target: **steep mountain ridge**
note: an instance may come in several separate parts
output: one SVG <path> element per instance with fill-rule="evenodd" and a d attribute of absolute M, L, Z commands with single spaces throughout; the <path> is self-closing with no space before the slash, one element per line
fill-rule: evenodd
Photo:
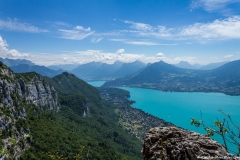
<path fill-rule="evenodd" d="M 0 63 L 0 93 L 1 97 L 0 108 L 0 119 L 1 143 L 0 147 L 3 153 L 5 152 L 6 154 L 2 154 L 2 158 L 6 156 L 7 157 L 19 157 L 20 154 L 29 147 L 29 137 L 30 131 L 29 126 L 26 122 L 26 117 L 27 115 L 25 105 L 40 106 L 44 110 L 52 110 L 57 111 L 59 110 L 58 99 L 56 92 L 47 82 L 43 81 L 41 76 L 35 73 L 30 73 L 27 75 L 17 75 L 13 73 L 10 69 L 1 62 Z M 11 154 L 7 154 L 8 152 Z"/>
<path fill-rule="evenodd" d="M 0 64 L 1 70 L 0 77 L 1 75 L 0 85 L 1 89 L 0 89 L 2 96 L 2 100 L 1 102 L 3 106 L 10 106 L 14 104 L 16 102 L 12 99 L 11 95 L 14 94 L 23 99 L 28 103 L 28 102 L 32 103 L 36 105 L 47 106 L 51 109 L 58 110 L 58 101 L 57 94 L 54 88 L 50 86 L 47 82 L 43 80 L 42 76 L 33 72 L 27 74 L 17 75 L 12 72 L 8 67 L 1 63 Z"/>

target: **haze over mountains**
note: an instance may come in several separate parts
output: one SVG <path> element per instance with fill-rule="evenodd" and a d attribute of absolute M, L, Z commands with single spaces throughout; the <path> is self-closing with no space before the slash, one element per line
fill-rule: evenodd
<path fill-rule="evenodd" d="M 107 80 L 111 80 L 135 73 L 143 69 L 148 66 L 143 62 L 137 61 L 130 63 L 125 63 L 117 61 L 116 62 L 112 64 L 108 64 L 99 62 L 92 62 L 85 64 L 78 65 L 76 64 L 55 65 L 49 66 L 41 66 L 37 65 L 30 61 L 23 59 L 10 59 L 6 58 L 4 59 L 0 58 L 0 62 L 1 61 L 6 65 L 10 67 L 13 71 L 19 73 L 30 72 L 34 71 L 44 76 L 52 77 L 56 75 L 60 74 L 64 71 L 67 71 L 76 75 L 77 77 L 82 79 L 86 81 Z M 180 68 L 199 70 L 211 70 L 219 67 L 227 63 L 226 61 L 224 62 L 212 63 L 204 66 L 199 64 L 190 65 L 188 62 L 182 61 L 175 65 L 176 66 Z"/>
<path fill-rule="evenodd" d="M 223 61 L 225 62 L 212 63 L 207 65 L 200 68 L 202 70 L 209 70 L 217 68 L 229 62 L 230 61 Z"/>
<path fill-rule="evenodd" d="M 179 63 L 174 66 L 176 66 L 180 68 L 189 69 L 198 69 L 202 67 L 203 67 L 203 65 L 197 64 L 192 65 L 189 63 L 185 61 L 180 61 Z"/>
<path fill-rule="evenodd" d="M 189 69 L 205 70 L 211 70 L 219 67 L 227 63 L 228 63 L 228 61 L 213 63 L 212 63 L 205 65 L 197 64 L 193 64 L 193 65 L 185 61 L 183 61 L 179 62 L 179 63 L 174 66 L 176 66 L 180 68 Z"/>
<path fill-rule="evenodd" d="M 70 71 L 70 72 L 74 74 L 78 77 L 84 80 L 90 81 L 93 80 L 110 80 L 124 76 L 132 74 L 140 70 L 146 66 L 143 62 L 137 61 L 130 63 L 126 63 L 118 62 L 118 61 L 112 64 L 107 64 L 99 62 L 93 62 L 81 65 L 74 69 Z"/>
<path fill-rule="evenodd" d="M 65 64 L 63 65 L 59 64 L 61 65 L 56 65 L 46 66 L 49 68 L 55 70 L 64 69 L 62 70 L 68 71 L 72 70 L 80 65 L 76 64 Z"/>
<path fill-rule="evenodd" d="M 34 63 L 28 60 L 22 59 L 16 59 L 2 58 L 0 56 L 0 61 L 2 62 L 9 67 L 14 66 L 16 66 L 20 64 L 26 64 L 31 66 L 32 65 L 36 65 Z"/>
<path fill-rule="evenodd" d="M 40 66 L 35 64 L 32 62 L 28 60 L 22 59 L 10 59 L 6 58 L 4 59 L 0 58 L 1 63 L 2 62 L 10 68 L 16 73 L 34 72 L 41 74 L 43 76 L 53 77 L 57 75 L 62 73 L 63 71 L 64 70 L 60 69 L 56 71 L 48 68 L 44 66 Z"/>
<path fill-rule="evenodd" d="M 10 67 L 14 72 L 19 73 L 32 72 L 34 71 L 44 76 L 53 77 L 57 75 L 62 73 L 64 70 L 74 74 L 79 78 L 80 78 L 86 81 L 105 80 L 110 80 L 125 76 L 131 74 L 132 74 L 140 70 L 146 66 L 146 64 L 142 62 L 138 61 L 137 61 L 130 63 L 126 63 L 120 62 L 118 61 L 112 64 L 108 64 L 99 62 L 91 62 L 86 64 L 78 65 L 78 66 L 74 64 L 62 65 L 48 66 L 48 67 L 36 65 L 33 63 L 29 61 L 25 60 L 20 60 L 2 59 L 3 63 Z"/>

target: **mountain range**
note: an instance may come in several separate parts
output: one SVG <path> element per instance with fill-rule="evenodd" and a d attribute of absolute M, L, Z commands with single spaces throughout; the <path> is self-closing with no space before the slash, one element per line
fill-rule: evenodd
<path fill-rule="evenodd" d="M 240 60 L 236 60 L 228 63 L 218 68 L 211 70 L 199 70 L 185 69 L 179 68 L 173 65 L 165 63 L 166 62 L 161 61 L 150 65 L 140 72 L 136 74 L 129 75 L 122 78 L 119 78 L 115 80 L 106 82 L 103 86 L 108 87 L 123 86 L 138 87 L 155 89 L 165 91 L 173 91 L 196 92 L 219 92 L 231 95 L 240 95 L 240 88 L 239 90 L 240 82 Z"/>
<path fill-rule="evenodd" d="M 129 75 L 138 71 L 142 69 L 147 65 L 142 62 L 138 61 L 137 61 L 130 63 L 125 63 L 117 61 L 116 62 L 112 64 L 108 64 L 99 62 L 92 62 L 85 64 L 80 65 L 72 64 L 60 65 L 56 65 L 48 66 L 48 67 L 36 65 L 30 61 L 26 60 L 0 59 L 1 60 L 2 60 L 4 64 L 10 67 L 13 71 L 17 73 L 34 72 L 38 73 L 44 76 L 53 77 L 61 73 L 66 70 L 69 72 L 86 81 L 108 80 L 110 80 Z"/>
<path fill-rule="evenodd" d="M 126 63 L 118 62 L 118 61 L 112 64 L 107 64 L 99 62 L 92 62 L 78 66 L 78 67 L 70 71 L 70 72 L 74 74 L 78 77 L 82 79 L 87 81 L 106 80 L 110 80 L 114 79 L 131 74 L 132 74 L 140 70 L 146 66 L 143 62 L 137 61 L 130 63 Z"/>
<path fill-rule="evenodd" d="M 136 74 L 142 71 L 146 68 L 152 65 L 152 64 L 145 65 L 143 62 L 137 61 L 130 63 L 125 63 L 117 61 L 116 62 L 112 64 L 108 64 L 99 62 L 92 62 L 85 64 L 80 65 L 72 64 L 61 65 L 49 66 L 48 67 L 36 65 L 30 61 L 22 59 L 22 60 L 18 59 L 14 60 L 5 58 L 5 59 L 0 58 L 0 61 L 3 61 L 3 63 L 10 67 L 14 72 L 18 73 L 33 72 L 33 71 L 40 74 L 44 76 L 53 77 L 57 75 L 62 73 L 64 70 L 68 70 L 68 72 L 75 74 L 77 77 L 82 79 L 86 81 L 94 81 L 103 80 L 107 81 L 133 74 Z M 197 64 L 192 65 L 187 62 L 181 61 L 180 63 L 175 65 L 179 68 L 185 69 L 202 70 L 212 70 L 221 66 L 227 63 L 228 62 L 222 62 L 209 64 L 205 66 L 204 66 Z"/>
<path fill-rule="evenodd" d="M 9 67 L 14 66 L 16 66 L 20 64 L 26 64 L 30 66 L 35 65 L 35 64 L 28 60 L 22 59 L 12 59 L 4 58 L 6 59 L 0 58 L 0 60 L 1 62 Z"/>
<path fill-rule="evenodd" d="M 48 68 L 44 66 L 34 65 L 22 64 L 20 64 L 16 66 L 10 66 L 11 69 L 16 73 L 22 73 L 31 72 L 35 72 L 42 75 L 42 76 L 53 77 L 57 75 L 62 73 L 63 71 L 64 70 L 60 69 L 56 71 Z"/>

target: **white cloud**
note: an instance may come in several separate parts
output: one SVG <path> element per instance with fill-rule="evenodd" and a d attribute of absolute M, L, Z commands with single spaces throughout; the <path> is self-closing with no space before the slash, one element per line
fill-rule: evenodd
<path fill-rule="evenodd" d="M 123 53 L 124 53 L 125 50 L 123 49 L 119 49 L 118 51 L 117 49 L 117 54 L 120 55 Z"/>
<path fill-rule="evenodd" d="M 86 29 L 81 26 L 78 26 L 74 27 L 74 29 L 70 30 L 63 29 L 59 29 L 61 35 L 60 38 L 75 40 L 81 40 L 93 34 L 94 32 L 95 31 L 91 31 L 90 27 L 86 28 Z"/>
<path fill-rule="evenodd" d="M 0 57 L 3 58 L 10 58 L 15 59 L 20 58 L 24 58 L 28 56 L 28 54 L 22 53 L 21 53 L 18 51 L 14 49 L 8 49 L 8 45 L 6 41 L 2 39 L 1 35 L 0 37 Z"/>
<path fill-rule="evenodd" d="M 145 45 L 149 46 L 158 45 L 157 43 L 153 42 L 139 41 L 127 41 L 124 43 L 128 44 L 137 45 Z"/>
<path fill-rule="evenodd" d="M 125 23 L 130 24 L 132 25 L 130 27 L 137 30 L 149 31 L 153 30 L 152 26 L 148 24 L 143 23 L 139 23 L 131 21 L 124 21 Z"/>
<path fill-rule="evenodd" d="M 160 57 L 161 58 L 165 56 L 163 53 L 159 53 L 155 56 L 158 57 Z"/>
<path fill-rule="evenodd" d="M 20 22 L 16 19 L 6 19 L 8 20 L 3 21 L 5 20 L 0 20 L 0 29 L 10 30 L 12 31 L 27 32 L 34 33 L 49 32 L 48 30 L 42 29 L 39 28 L 30 24 L 22 22 Z"/>
<path fill-rule="evenodd" d="M 18 51 L 15 49 L 9 49 L 8 46 L 7 42 L 0 36 L 0 57 L 4 58 L 19 59 L 26 59 L 31 61 L 35 63 L 35 64 L 49 66 L 47 65 L 62 64 L 81 64 L 88 63 L 93 61 L 107 63 L 113 63 L 116 61 L 121 61 L 126 63 L 131 62 L 138 60 L 147 63 L 153 63 L 162 60 L 166 62 L 171 64 L 175 64 L 181 61 L 186 61 L 192 64 L 196 63 L 197 58 L 195 57 L 188 56 L 176 57 L 171 57 L 171 58 L 164 54 L 160 52 L 155 55 L 152 56 L 143 54 L 127 53 L 124 48 L 119 49 L 115 52 L 107 52 L 99 50 L 92 50 L 74 51 L 70 51 L 67 53 L 59 53 L 55 54 L 51 53 L 39 53 L 35 54 L 31 53 L 22 53 Z M 234 56 L 232 55 L 227 55 L 218 61 L 224 61 L 224 59 L 223 58 L 231 58 Z"/>
<path fill-rule="evenodd" d="M 220 12 L 226 8 L 229 4 L 240 3 L 240 0 L 193 0 L 190 5 L 191 10 L 193 10 L 197 8 L 202 8 L 207 11 L 210 12 L 216 11 L 220 11 Z"/>
<path fill-rule="evenodd" d="M 216 20 L 210 23 L 196 23 L 193 25 L 188 26 L 183 28 L 181 32 L 180 31 L 179 36 L 184 38 L 199 39 L 213 39 L 217 40 L 222 39 L 220 40 L 227 39 L 240 39 L 240 16 L 235 16 L 233 17 L 228 18 L 221 20 Z"/>
<path fill-rule="evenodd" d="M 131 24 L 130 28 L 135 30 L 124 30 L 120 32 L 130 34 L 134 36 L 148 38 L 175 40 L 184 40 L 191 39 L 200 41 L 207 40 L 219 40 L 236 39 L 240 39 L 240 16 L 233 16 L 228 18 L 222 19 L 216 19 L 215 21 L 207 23 L 198 23 L 180 28 L 168 28 L 164 26 L 156 26 L 156 27 L 145 24 L 132 22 L 133 21 L 124 21 L 125 23 L 127 22 L 127 24 Z M 163 44 L 154 42 L 142 41 L 132 41 L 124 39 L 110 39 L 113 41 L 120 41 L 128 44 L 145 45 L 165 45 Z M 168 45 L 178 45 L 176 44 L 165 44 Z"/>
<path fill-rule="evenodd" d="M 52 25 L 63 26 L 70 27 L 71 25 L 65 22 L 59 21 L 53 22 L 49 21 L 51 22 L 47 21 L 49 23 L 54 24 Z"/>
<path fill-rule="evenodd" d="M 163 45 L 178 45 L 176 44 L 162 44 L 154 42 L 148 41 L 144 40 L 146 41 L 135 41 L 123 39 L 108 39 L 111 41 L 122 42 L 126 44 L 137 45 L 144 45 L 148 46 Z"/>
<path fill-rule="evenodd" d="M 161 38 L 169 38 L 173 36 L 173 31 L 175 31 L 171 28 L 167 28 L 164 26 L 152 26 L 148 24 L 135 22 L 131 21 L 123 21 L 127 24 L 131 24 L 130 27 L 130 28 L 134 30 L 124 30 L 121 32 L 131 33 L 140 36 L 151 36 Z"/>
<path fill-rule="evenodd" d="M 47 66 L 57 64 L 83 64 L 88 63 L 93 61 L 107 63 L 113 63 L 116 61 L 121 61 L 126 63 L 133 62 L 137 60 L 147 63 L 153 63 L 162 60 L 168 63 L 173 64 L 177 63 L 182 60 L 192 63 L 194 62 L 194 57 L 180 57 L 170 58 L 166 57 L 163 53 L 159 53 L 154 56 L 148 56 L 144 54 L 125 53 L 125 50 L 121 48 L 115 52 L 111 53 L 98 50 L 88 50 L 82 51 L 72 52 L 61 54 L 46 53 L 30 54 L 21 53 L 18 51 L 14 49 L 8 49 L 7 46 L 8 46 L 6 42 L 0 36 L 0 57 L 4 58 L 21 59 L 26 59 L 31 61 L 39 65 L 43 65 Z"/>
<path fill-rule="evenodd" d="M 103 38 L 92 38 L 91 41 L 92 43 L 96 43 L 100 42 Z"/>
<path fill-rule="evenodd" d="M 233 57 L 233 55 L 225 55 L 224 58 L 228 59 Z"/>
<path fill-rule="evenodd" d="M 86 32 L 91 31 L 91 28 L 90 27 L 86 28 L 85 28 L 81 26 L 77 26 L 75 27 L 74 28 L 74 29 L 82 31 L 88 31 Z"/>
<path fill-rule="evenodd" d="M 98 33 L 94 33 L 94 36 L 122 36 L 123 35 L 121 31 L 110 31 L 108 32 Z"/>

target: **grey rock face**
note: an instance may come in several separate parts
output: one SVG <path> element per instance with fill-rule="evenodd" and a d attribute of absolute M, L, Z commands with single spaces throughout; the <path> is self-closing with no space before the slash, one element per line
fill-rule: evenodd
<path fill-rule="evenodd" d="M 39 77 L 34 77 L 34 79 L 29 83 L 28 83 L 25 87 L 24 82 L 22 86 L 19 84 L 21 86 L 22 94 L 23 95 L 25 96 L 26 100 L 30 101 L 35 104 L 37 105 L 46 106 L 51 110 L 55 110 L 58 111 L 59 109 L 57 101 L 57 95 L 56 90 L 52 87 L 51 87 Z"/>
<path fill-rule="evenodd" d="M 13 77 L 10 79 L 11 80 L 7 79 L 0 78 L 0 94 L 2 94 L 0 105 L 5 106 L 11 106 L 13 105 L 13 101 L 12 96 L 16 96 L 18 95 L 22 98 L 24 98 L 29 102 L 36 104 L 36 105 L 47 106 L 49 109 L 58 111 L 59 107 L 57 101 L 57 94 L 55 89 L 47 84 L 42 78 L 41 76 L 35 76 L 31 81 L 26 84 L 22 78 L 21 78 L 17 80 L 14 79 L 14 76 L 8 76 L 12 74 L 10 73 L 2 70 L 2 75 L 6 75 L 8 77 Z"/>
<path fill-rule="evenodd" d="M 52 87 L 45 81 L 43 80 L 42 76 L 34 73 L 28 75 L 21 78 L 13 73 L 11 70 L 4 65 L 0 63 L 0 133 L 5 137 L 1 139 L 3 145 L 0 150 L 6 150 L 10 147 L 15 151 L 11 154 L 8 152 L 3 155 L 0 154 L 0 159 L 4 159 L 6 157 L 12 159 L 18 158 L 24 150 L 28 148 L 30 144 L 28 144 L 26 138 L 24 138 L 27 134 L 28 136 L 31 134 L 29 129 L 27 126 L 23 126 L 17 128 L 16 125 L 19 120 L 24 120 L 27 115 L 24 106 L 27 104 L 34 104 L 40 106 L 41 109 L 46 110 L 52 110 L 57 111 L 59 110 L 58 99 L 56 90 Z M 16 134 L 8 134 L 10 130 L 11 131 Z M 13 144 L 10 140 L 15 141 Z"/>
<path fill-rule="evenodd" d="M 182 129 L 174 127 L 156 127 L 158 128 L 153 128 L 149 130 L 144 141 L 142 152 L 143 156 L 144 156 L 144 160 L 197 160 L 208 159 L 223 160 L 228 159 L 235 160 L 239 160 L 240 158 L 232 155 L 228 153 L 222 145 L 208 137 L 202 135 L 195 132 L 186 131 Z"/>

